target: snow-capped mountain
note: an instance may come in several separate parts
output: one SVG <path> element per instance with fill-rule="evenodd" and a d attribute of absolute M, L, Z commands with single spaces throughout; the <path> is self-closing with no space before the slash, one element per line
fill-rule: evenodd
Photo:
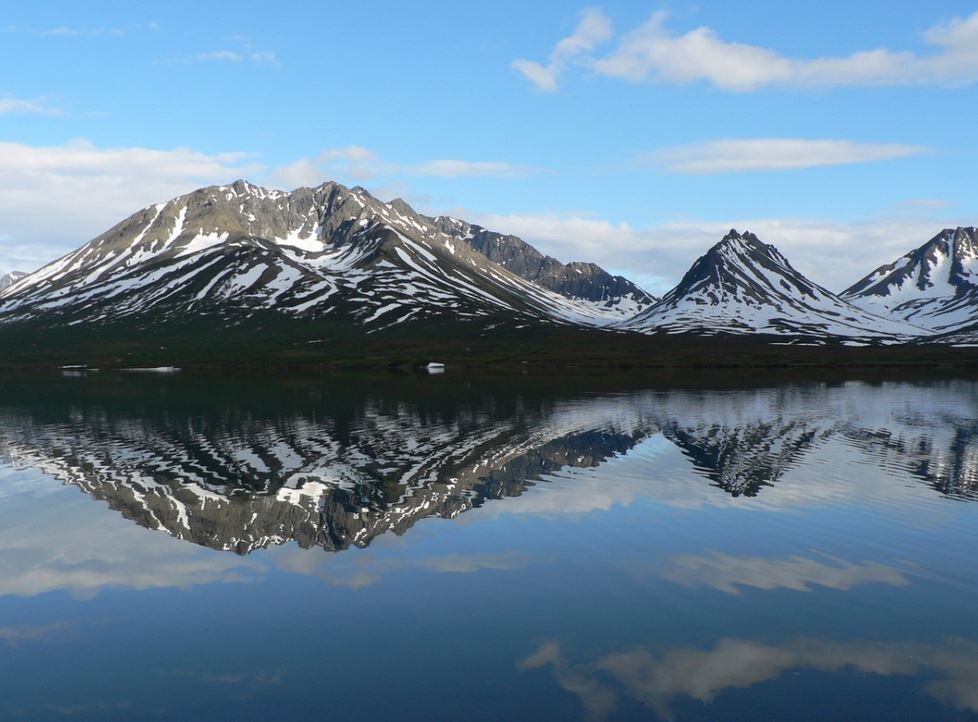
<path fill-rule="evenodd" d="M 841 296 L 848 301 L 872 312 L 893 317 L 939 332 L 953 331 L 978 321 L 978 231 L 974 227 L 946 229 L 923 245 L 889 264 L 880 267 L 843 292 Z"/>
<path fill-rule="evenodd" d="M 846 338 L 855 341 L 877 339 L 904 340 L 926 332 L 905 322 L 884 318 L 854 306 L 800 274 L 775 247 L 762 242 L 750 232 L 740 233 L 732 231 L 695 262 L 678 285 L 653 306 L 643 311 L 624 325 L 629 328 L 649 333 L 748 334 L 756 333 L 821 338 Z"/>
<path fill-rule="evenodd" d="M 0 291 L 4 290 L 18 281 L 27 275 L 26 273 L 18 271 L 14 271 L 0 276 Z"/>
<path fill-rule="evenodd" d="M 208 187 L 140 211 L 67 256 L 12 284 L 0 294 L 0 322 L 41 318 L 54 323 L 109 321 L 153 312 L 157 318 L 186 315 L 244 316 L 263 308 L 303 317 L 342 316 L 372 329 L 429 317 L 476 319 L 500 314 L 512 320 L 540 320 L 601 326 L 624 319 L 653 300 L 622 278 L 614 288 L 624 296 L 613 296 L 604 273 L 595 268 L 589 279 L 555 262 L 545 285 L 534 282 L 542 273 L 525 262 L 513 270 L 488 258 L 475 244 L 467 226 L 453 227 L 418 214 L 402 201 L 383 203 L 364 190 L 328 182 L 314 189 L 301 188 L 291 192 L 272 191 L 239 180 L 232 185 Z M 580 275 L 583 281 L 566 293 L 553 279 L 560 274 Z"/>

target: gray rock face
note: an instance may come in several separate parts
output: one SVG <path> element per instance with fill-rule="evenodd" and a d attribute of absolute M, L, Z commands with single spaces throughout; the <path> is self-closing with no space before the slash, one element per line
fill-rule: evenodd
<path fill-rule="evenodd" d="M 656 298 L 622 276 L 614 276 L 593 263 L 578 262 L 562 263 L 553 257 L 542 254 L 535 248 L 516 236 L 500 234 L 455 218 L 441 216 L 430 219 L 432 223 L 445 233 L 461 240 L 491 260 L 523 278 L 568 297 L 577 298 L 614 305 L 627 298 L 638 306 L 646 306 L 655 302 Z"/>
<path fill-rule="evenodd" d="M 606 325 L 626 318 L 648 303 L 648 297 L 622 279 L 616 280 L 593 265 L 562 266 L 551 258 L 533 273 L 517 273 L 476 246 L 442 230 L 433 220 L 417 213 L 402 201 L 383 203 L 358 186 L 350 189 L 333 182 L 285 193 L 238 181 L 228 186 L 208 187 L 140 211 L 67 256 L 39 270 L 0 297 L 0 321 L 42 318 L 61 323 L 108 322 L 153 311 L 158 316 L 247 314 L 261 308 L 303 317 L 343 316 L 357 324 L 378 326 L 433 317 L 467 319 L 503 315 L 513 319 Z M 511 243 L 529 259 L 537 252 L 516 239 Z"/>

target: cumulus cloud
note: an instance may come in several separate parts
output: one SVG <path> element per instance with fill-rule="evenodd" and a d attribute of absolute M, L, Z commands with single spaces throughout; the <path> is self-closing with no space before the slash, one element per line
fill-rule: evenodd
<path fill-rule="evenodd" d="M 510 65 L 542 91 L 552 91 L 557 88 L 559 76 L 573 61 L 586 55 L 600 44 L 610 39 L 613 35 L 612 22 L 599 8 L 587 8 L 581 12 L 579 21 L 572 34 L 559 41 L 551 52 L 547 63 L 542 63 L 526 59 L 515 59 Z"/>
<path fill-rule="evenodd" d="M 0 269 L 32 270 L 81 244 L 142 207 L 179 195 L 199 186 L 228 181 L 259 172 L 262 167 L 245 153 L 205 153 L 187 148 L 162 150 L 136 147 L 102 147 L 85 140 L 75 140 L 62 145 L 42 146 L 0 141 Z"/>
<path fill-rule="evenodd" d="M 927 148 L 920 145 L 868 143 L 830 139 L 774 138 L 726 139 L 663 148 L 646 155 L 647 159 L 671 172 L 701 174 L 756 170 L 782 170 L 869 162 L 900 158 L 927 152 Z"/>
<path fill-rule="evenodd" d="M 725 39 L 711 27 L 701 26 L 680 34 L 667 28 L 668 12 L 656 11 L 642 24 L 620 36 L 614 49 L 602 58 L 590 55 L 594 45 L 577 44 L 573 58 L 602 75 L 634 82 L 706 83 L 727 91 L 742 92 L 773 86 L 818 87 L 890 85 L 921 85 L 964 86 L 978 82 L 978 13 L 936 24 L 923 33 L 923 40 L 932 47 L 926 52 L 877 48 L 860 49 L 847 55 L 800 58 L 789 56 L 776 49 Z M 556 88 L 558 74 L 567 67 L 567 61 L 555 50 L 548 65 L 519 60 L 513 64 L 540 88 L 548 90 Z M 607 40 L 610 35 L 610 22 L 605 20 L 606 34 L 599 39 Z"/>
<path fill-rule="evenodd" d="M 854 221 L 839 221 L 815 218 L 732 217 L 716 220 L 691 219 L 669 220 L 647 227 L 637 227 L 626 222 L 597 218 L 577 213 L 489 214 L 468 210 L 458 211 L 459 215 L 491 229 L 519 236 L 558 259 L 593 261 L 642 283 L 652 292 L 662 293 L 676 284 L 695 259 L 720 240 L 729 229 L 751 230 L 762 240 L 778 247 L 798 270 L 816 282 L 834 291 L 842 290 L 876 267 L 891 261 L 928 240 L 947 224 L 945 220 L 919 215 L 920 208 L 908 215 L 892 212 L 885 217 Z M 851 251 L 858 247 L 862 266 L 853 269 Z"/>

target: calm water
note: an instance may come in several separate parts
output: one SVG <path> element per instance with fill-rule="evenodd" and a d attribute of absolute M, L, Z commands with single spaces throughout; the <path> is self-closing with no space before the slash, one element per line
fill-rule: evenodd
<path fill-rule="evenodd" d="M 971 382 L 805 384 L 746 389 L 601 392 L 543 390 L 529 381 L 459 379 L 445 376 L 323 379 L 314 382 L 104 375 L 0 380 L 0 719 L 117 720 L 575 720 L 978 720 L 978 384 Z"/>

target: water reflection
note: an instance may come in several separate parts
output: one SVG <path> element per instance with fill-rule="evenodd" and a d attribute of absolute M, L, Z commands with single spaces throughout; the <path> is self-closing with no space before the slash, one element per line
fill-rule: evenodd
<path fill-rule="evenodd" d="M 317 546 L 330 551 L 366 546 L 380 534 L 403 534 L 420 519 L 432 516 L 451 519 L 490 500 L 517 497 L 539 482 L 577 484 L 554 475 L 572 468 L 594 469 L 656 438 L 665 440 L 688 458 L 694 472 L 733 497 L 756 497 L 825 443 L 840 443 L 857 450 L 869 464 L 905 470 L 943 495 L 972 500 L 978 492 L 978 390 L 970 383 L 807 386 L 715 392 L 645 392 L 570 397 L 529 395 L 519 390 L 433 402 L 424 396 L 368 387 L 331 402 L 332 388 L 296 391 L 277 404 L 250 404 L 227 387 L 224 394 L 174 396 L 184 390 L 178 379 L 152 387 L 160 405 L 143 393 L 118 397 L 111 406 L 98 394 L 89 402 L 77 399 L 77 390 L 65 386 L 34 404 L 0 399 L 0 458 L 17 468 L 35 468 L 84 491 L 134 522 L 204 546 L 242 553 L 294 540 L 303 548 Z M 654 496 L 661 490 L 654 458 L 639 472 L 647 481 L 641 493 Z M 730 564 L 715 559 L 702 562 L 696 574 Z"/>
<path fill-rule="evenodd" d="M 978 719 L 978 648 L 970 622 L 978 597 L 978 574 L 972 561 L 977 514 L 974 458 L 978 385 L 970 383 L 799 385 L 757 389 L 570 392 L 530 380 L 462 381 L 449 375 L 279 382 L 148 376 L 60 378 L 0 383 L 0 631 L 1 719 L 51 720 L 70 713 L 85 719 L 322 719 L 324 706 L 309 703 L 312 689 L 336 717 L 362 719 L 780 719 Z"/>
<path fill-rule="evenodd" d="M 622 698 L 631 698 L 664 719 L 674 719 L 673 707 L 685 699 L 708 705 L 729 690 L 749 688 L 793 672 L 812 671 L 831 673 L 841 671 L 880 676 L 917 677 L 923 692 L 940 702 L 960 710 L 978 711 L 978 643 L 960 638 L 944 638 L 940 643 L 859 641 L 834 642 L 807 638 L 782 645 L 768 644 L 746 639 L 726 638 L 709 648 L 680 647 L 657 650 L 638 648 L 604 654 L 590 661 L 568 662 L 559 643 L 548 640 L 518 664 L 523 671 L 550 667 L 559 686 L 577 697 L 593 719 L 605 719 L 613 713 Z"/>

